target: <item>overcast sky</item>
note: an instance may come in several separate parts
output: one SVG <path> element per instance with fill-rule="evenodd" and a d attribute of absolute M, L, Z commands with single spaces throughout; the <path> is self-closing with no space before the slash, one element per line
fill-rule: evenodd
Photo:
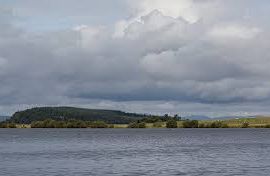
<path fill-rule="evenodd" d="M 9 115 L 18 110 L 35 106 L 73 106 L 95 108 L 116 109 L 133 112 L 154 113 L 178 113 L 182 115 L 199 114 L 212 116 L 270 114 L 270 24 L 269 20 L 270 12 L 270 4 L 269 0 L 130 0 L 23 0 L 0 0 L 0 114 Z"/>

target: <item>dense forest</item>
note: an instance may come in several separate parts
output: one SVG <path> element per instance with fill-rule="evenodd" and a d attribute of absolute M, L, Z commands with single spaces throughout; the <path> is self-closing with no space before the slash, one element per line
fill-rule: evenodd
<path fill-rule="evenodd" d="M 138 114 L 132 113 L 127 113 L 120 111 L 108 110 L 86 109 L 82 108 L 66 107 L 37 107 L 39 108 L 34 108 L 25 110 L 23 111 L 17 112 L 13 115 L 9 121 L 13 123 L 22 124 L 31 124 L 32 122 L 39 121 L 43 121 L 47 119 L 50 119 L 60 121 L 67 121 L 73 119 L 73 120 L 90 121 L 103 121 L 110 124 L 125 124 L 148 117 L 147 115 Z"/>

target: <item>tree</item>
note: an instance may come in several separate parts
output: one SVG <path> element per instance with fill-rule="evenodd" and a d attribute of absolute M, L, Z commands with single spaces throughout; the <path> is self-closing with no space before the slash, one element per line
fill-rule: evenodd
<path fill-rule="evenodd" d="M 178 120 L 179 118 L 178 114 L 175 114 L 174 116 L 174 120 Z"/>

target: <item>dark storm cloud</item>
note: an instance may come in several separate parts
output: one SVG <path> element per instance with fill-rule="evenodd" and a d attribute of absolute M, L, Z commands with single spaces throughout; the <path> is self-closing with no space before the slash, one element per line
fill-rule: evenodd
<path fill-rule="evenodd" d="M 263 13 L 255 16 L 251 6 L 239 7 L 244 2 L 239 0 L 239 6 L 234 7 L 232 1 L 207 1 L 201 2 L 186 0 L 155 1 L 155 5 L 151 5 L 154 0 L 124 1 L 117 1 L 118 5 L 131 4 L 125 10 L 130 10 L 130 14 L 118 21 L 119 16 L 107 19 L 99 25 L 95 21 L 82 20 L 82 16 L 91 17 L 91 12 L 86 12 L 88 8 L 94 8 L 106 9 L 104 2 L 97 3 L 86 1 L 78 4 L 73 1 L 67 1 L 66 6 L 59 0 L 42 5 L 33 1 L 26 1 L 26 4 L 17 3 L 13 4 L 5 3 L 6 9 L 0 11 L 0 85 L 0 103 L 2 107 L 9 105 L 16 106 L 20 104 L 26 105 L 37 104 L 43 105 L 70 104 L 82 105 L 95 100 L 108 101 L 115 106 L 114 101 L 120 103 L 124 101 L 153 102 L 182 102 L 208 104 L 229 104 L 243 102 L 259 103 L 269 101 L 270 96 L 269 73 L 269 25 L 264 23 L 263 18 L 257 20 Z M 44 16 L 49 20 L 71 16 L 76 13 L 78 17 L 71 23 L 72 27 L 54 26 L 48 21 L 41 21 L 46 29 L 50 28 L 54 30 L 35 31 L 36 27 L 29 20 L 35 21 L 42 20 Z M 47 15 L 43 14 L 48 6 L 53 8 L 51 13 Z M 105 12 L 102 18 L 115 13 L 115 10 Z M 261 3 L 254 8 L 263 9 Z M 180 108 L 177 104 L 171 108 Z M 106 20 L 109 25 L 103 25 Z M 23 21 L 22 17 L 28 19 Z M 116 24 L 113 28 L 111 24 Z"/>

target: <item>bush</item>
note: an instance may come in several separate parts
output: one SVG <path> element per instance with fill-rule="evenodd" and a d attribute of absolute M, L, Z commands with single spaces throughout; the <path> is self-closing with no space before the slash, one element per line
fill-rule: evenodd
<path fill-rule="evenodd" d="M 249 128 L 249 123 L 248 122 L 244 122 L 241 126 L 243 128 Z"/>
<path fill-rule="evenodd" d="M 4 122 L 0 123 L 0 128 L 17 128 L 15 123 L 11 123 Z"/>
<path fill-rule="evenodd" d="M 155 122 L 153 125 L 154 128 L 161 128 L 163 126 L 163 122 Z"/>
<path fill-rule="evenodd" d="M 168 120 L 166 124 L 166 128 L 177 128 L 178 126 L 177 125 L 177 121 L 172 119 L 171 119 L 169 120 Z"/>
<path fill-rule="evenodd" d="M 107 124 L 107 128 L 114 128 L 114 125 L 112 124 Z"/>
<path fill-rule="evenodd" d="M 221 128 L 222 124 L 221 122 L 217 121 L 218 122 L 213 122 L 210 124 L 210 128 Z"/>
<path fill-rule="evenodd" d="M 2 122 L 1 124 L 0 122 L 0 128 L 7 128 L 7 124 Z"/>
<path fill-rule="evenodd" d="M 35 121 L 37 122 L 32 122 L 31 124 L 31 128 L 43 128 L 43 122 L 39 121 Z"/>
<path fill-rule="evenodd" d="M 89 127 L 92 128 L 108 128 L 108 125 L 103 121 L 97 121 L 93 122 L 90 122 L 90 123 Z"/>
<path fill-rule="evenodd" d="M 215 121 L 217 122 L 212 122 L 210 126 L 212 128 L 228 128 L 228 125 L 220 121 Z"/>
<path fill-rule="evenodd" d="M 200 123 L 198 127 L 199 128 L 207 128 L 207 124 L 203 123 Z"/>
<path fill-rule="evenodd" d="M 61 121 L 57 121 L 49 119 L 48 119 L 44 121 L 40 121 L 32 122 L 31 124 L 31 128 L 89 128 L 108 128 L 108 126 L 105 122 L 101 121 L 87 122 L 79 120 L 75 120 Z"/>
<path fill-rule="evenodd" d="M 221 121 L 213 121 L 215 122 L 204 123 L 200 123 L 198 127 L 201 128 L 229 128 L 228 124 L 225 123 Z"/>
<path fill-rule="evenodd" d="M 221 127 L 222 128 L 229 128 L 229 125 L 225 123 L 223 123 Z"/>
<path fill-rule="evenodd" d="M 63 121 L 58 121 L 56 127 L 57 128 L 67 128 L 67 124 Z"/>
<path fill-rule="evenodd" d="M 183 122 L 183 128 L 198 128 L 199 126 L 199 122 L 196 120 L 187 120 Z"/>
<path fill-rule="evenodd" d="M 14 123 L 10 123 L 6 125 L 8 126 L 6 127 L 11 128 L 16 128 L 16 124 Z"/>
<path fill-rule="evenodd" d="M 266 127 L 264 128 L 270 128 L 270 124 L 268 124 L 264 126 Z"/>
<path fill-rule="evenodd" d="M 146 124 L 143 122 L 137 123 L 139 122 L 132 122 L 134 123 L 130 123 L 128 126 L 128 128 L 146 128 Z"/>

